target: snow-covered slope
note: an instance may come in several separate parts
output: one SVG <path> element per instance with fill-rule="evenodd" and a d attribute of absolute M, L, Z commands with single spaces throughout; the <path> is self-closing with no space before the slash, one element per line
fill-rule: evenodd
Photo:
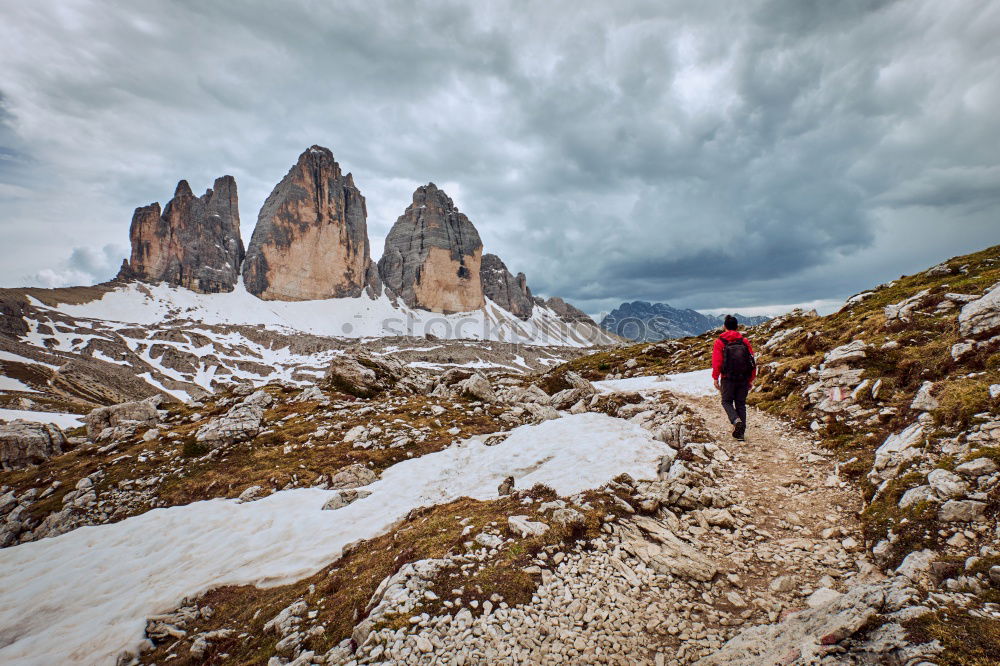
<path fill-rule="evenodd" d="M 113 664 L 121 650 L 136 648 L 143 638 L 145 617 L 175 608 L 182 599 L 218 586 L 240 584 L 276 585 L 309 575 L 337 558 L 345 543 L 379 535 L 414 508 L 448 502 L 463 496 L 481 499 L 496 499 L 498 484 L 510 474 L 525 488 L 542 482 L 564 496 L 600 486 L 624 472 L 636 479 L 656 479 L 657 464 L 669 448 L 635 423 L 588 412 L 518 428 L 500 445 L 488 446 L 474 438 L 441 451 L 394 465 L 367 489 L 373 494 L 335 511 L 320 510 L 333 491 L 313 489 L 286 490 L 249 504 L 219 499 L 152 511 L 114 524 L 81 528 L 61 536 L 0 550 L 0 662 L 14 664 Z"/>
<path fill-rule="evenodd" d="M 393 303 L 385 294 L 376 299 L 366 297 L 291 302 L 262 300 L 247 292 L 241 282 L 232 293 L 202 294 L 164 284 L 152 285 L 133 283 L 109 291 L 98 300 L 78 305 L 59 304 L 56 309 L 70 316 L 143 325 L 153 325 L 172 320 L 187 320 L 207 325 L 248 325 L 263 326 L 273 330 L 298 331 L 323 336 L 359 338 L 390 336 L 423 336 L 430 334 L 442 339 L 488 340 L 526 344 L 582 347 L 610 343 L 612 339 L 596 327 L 565 322 L 552 310 L 537 305 L 528 321 L 520 320 L 491 301 L 480 311 L 445 315 L 407 308 L 402 302 Z"/>
<path fill-rule="evenodd" d="M 565 360 L 587 347 L 614 341 L 592 323 L 564 321 L 555 311 L 537 304 L 529 320 L 521 320 L 489 300 L 478 311 L 447 315 L 412 309 L 385 296 L 292 302 L 264 301 L 247 292 L 241 282 L 232 293 L 202 294 L 165 284 L 125 283 L 108 287 L 72 289 L 49 295 L 28 291 L 18 296 L 25 305 L 20 316 L 8 315 L 0 339 L 0 407 L 22 408 L 37 397 L 83 397 L 89 404 L 126 401 L 158 391 L 184 401 L 197 399 L 230 382 L 250 382 L 258 385 L 275 381 L 305 384 L 317 382 L 335 356 L 360 343 L 373 354 L 402 354 L 402 360 L 417 367 L 490 367 L 517 372 L 540 369 Z M 71 361 L 70 378 L 63 368 Z M 428 355 L 417 353 L 427 347 Z"/>

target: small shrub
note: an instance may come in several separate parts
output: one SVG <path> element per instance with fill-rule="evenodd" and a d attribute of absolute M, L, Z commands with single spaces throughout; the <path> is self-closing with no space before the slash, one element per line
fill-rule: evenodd
<path fill-rule="evenodd" d="M 989 410 L 990 403 L 988 382 L 981 380 L 958 380 L 944 384 L 937 398 L 940 404 L 939 408 L 933 411 L 935 422 L 942 425 L 949 424 L 965 427 L 969 424 L 974 414 Z"/>
<path fill-rule="evenodd" d="M 209 447 L 205 444 L 194 439 L 189 439 L 183 444 L 182 454 L 186 457 L 199 457 L 208 453 Z"/>

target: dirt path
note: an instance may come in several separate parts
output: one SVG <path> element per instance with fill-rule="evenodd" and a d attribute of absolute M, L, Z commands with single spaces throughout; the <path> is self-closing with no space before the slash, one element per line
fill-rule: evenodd
<path fill-rule="evenodd" d="M 858 516 L 860 502 L 849 486 L 837 477 L 834 462 L 807 435 L 756 409 L 748 408 L 748 429 L 745 443 L 732 438 L 732 428 L 716 398 L 676 396 L 702 419 L 713 438 L 731 457 L 719 482 L 733 491 L 747 524 L 738 535 L 737 543 L 743 546 L 744 585 L 749 597 L 762 601 L 771 618 L 785 610 L 804 607 L 808 595 L 821 587 L 844 591 L 847 582 L 862 569 L 867 571 Z"/>

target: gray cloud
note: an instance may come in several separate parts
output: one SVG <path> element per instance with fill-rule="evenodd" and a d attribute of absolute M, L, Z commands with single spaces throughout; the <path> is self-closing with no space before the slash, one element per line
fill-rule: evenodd
<path fill-rule="evenodd" d="M 383 238 L 417 186 L 431 180 L 445 188 L 479 228 L 485 242 L 540 293 L 563 296 L 594 313 L 632 299 L 663 300 L 679 306 L 735 309 L 842 297 L 905 271 L 999 240 L 1000 160 L 996 155 L 1000 9 L 995 3 L 765 1 L 761 2 L 481 3 L 219 3 L 180 2 L 167 5 L 51 0 L 10 7 L 0 28 L 0 188 L 0 221 L 10 254 L 0 270 L 1 282 L 36 281 L 45 269 L 65 280 L 78 276 L 108 277 L 118 268 L 103 248 L 123 246 L 133 207 L 168 197 L 180 177 L 200 189 L 225 172 L 238 178 L 244 234 L 248 238 L 261 203 L 301 150 L 313 143 L 328 145 L 368 198 L 371 235 Z M 90 248 L 100 262 L 70 257 L 73 248 Z"/>

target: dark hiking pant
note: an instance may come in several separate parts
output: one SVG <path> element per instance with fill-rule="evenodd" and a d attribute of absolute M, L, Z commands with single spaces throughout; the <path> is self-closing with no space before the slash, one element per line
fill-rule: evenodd
<path fill-rule="evenodd" d="M 721 387 L 721 396 L 722 404 L 731 423 L 734 423 L 738 417 L 746 425 L 746 400 L 749 390 L 749 381 L 745 379 L 733 380 L 722 378 L 720 385 Z"/>

